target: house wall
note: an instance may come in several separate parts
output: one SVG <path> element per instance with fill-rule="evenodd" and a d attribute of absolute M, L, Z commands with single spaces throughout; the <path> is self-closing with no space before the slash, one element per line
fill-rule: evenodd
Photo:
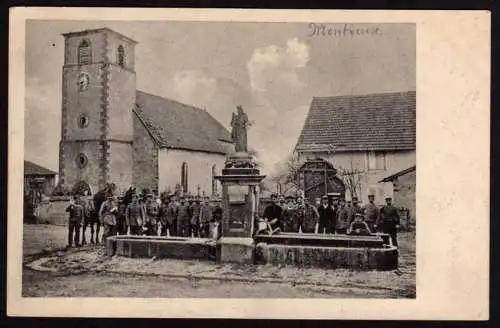
<path fill-rule="evenodd" d="M 212 195 L 212 167 L 215 163 L 217 174 L 221 174 L 221 171 L 224 166 L 226 157 L 224 154 L 220 154 L 192 151 L 173 149 L 161 149 L 159 152 L 159 159 L 158 163 L 159 171 L 159 192 L 165 191 L 167 188 L 174 192 L 176 184 L 181 184 L 181 168 L 183 163 L 186 162 L 188 166 L 188 188 L 187 192 L 196 195 L 198 191 L 197 187 L 199 186 L 201 196 L 204 191 L 207 196 Z M 220 195 L 221 189 L 220 184 L 217 180 L 217 190 Z"/>
<path fill-rule="evenodd" d="M 152 191 L 158 191 L 158 148 L 151 136 L 139 119 L 135 114 L 133 120 L 134 133 L 133 148 L 133 184 L 139 191 L 145 188 L 147 188 Z"/>
<path fill-rule="evenodd" d="M 363 203 L 368 203 L 368 193 L 375 193 L 375 203 L 382 205 L 386 196 L 393 196 L 392 183 L 379 183 L 377 182 L 389 175 L 405 169 L 415 164 L 416 160 L 415 150 L 409 151 L 395 151 L 386 153 L 385 169 L 373 170 L 368 170 L 368 156 L 366 152 L 341 152 L 333 154 L 329 154 L 326 152 L 316 152 L 298 153 L 297 159 L 304 162 L 308 158 L 320 157 L 330 162 L 335 168 L 339 170 L 338 174 L 340 178 L 343 169 L 347 170 L 356 169 L 360 171 L 361 184 L 358 196 Z M 348 190 L 346 190 L 346 198 L 350 199 L 351 196 Z"/>
<path fill-rule="evenodd" d="M 393 202 L 395 206 L 408 208 L 410 211 L 410 224 L 415 224 L 416 220 L 416 171 L 414 171 L 398 177 L 393 183 L 394 191 Z"/>

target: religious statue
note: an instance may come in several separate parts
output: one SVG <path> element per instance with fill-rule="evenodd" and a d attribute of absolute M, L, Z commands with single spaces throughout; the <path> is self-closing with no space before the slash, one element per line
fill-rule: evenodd
<path fill-rule="evenodd" d="M 242 106 L 237 106 L 237 114 L 232 113 L 232 118 L 231 123 L 232 129 L 231 136 L 232 140 L 235 145 L 235 152 L 248 152 L 247 137 L 247 129 L 249 122 L 247 115 L 243 110 Z"/>

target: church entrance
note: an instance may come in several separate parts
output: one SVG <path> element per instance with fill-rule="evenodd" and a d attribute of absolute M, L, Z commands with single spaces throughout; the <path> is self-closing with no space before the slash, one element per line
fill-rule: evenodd
<path fill-rule="evenodd" d="M 318 158 L 313 160 L 309 160 L 302 165 L 299 169 L 299 184 L 304 192 L 304 197 L 308 199 L 311 204 L 316 205 L 317 202 L 322 196 L 335 194 L 345 199 L 345 185 L 341 178 L 337 177 L 337 171 L 330 163 L 323 159 Z"/>

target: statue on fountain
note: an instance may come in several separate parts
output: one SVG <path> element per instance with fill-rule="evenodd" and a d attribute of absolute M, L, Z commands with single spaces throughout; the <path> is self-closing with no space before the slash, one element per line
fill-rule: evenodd
<path fill-rule="evenodd" d="M 247 130 L 249 123 L 248 117 L 241 106 L 237 106 L 237 114 L 233 113 L 232 112 L 231 128 L 232 126 L 231 138 L 235 146 L 235 152 L 248 152 L 247 137 Z"/>

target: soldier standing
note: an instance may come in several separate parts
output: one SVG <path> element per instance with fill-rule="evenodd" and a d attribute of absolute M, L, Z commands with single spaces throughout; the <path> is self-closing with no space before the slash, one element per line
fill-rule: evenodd
<path fill-rule="evenodd" d="M 117 221 L 116 218 L 116 214 L 118 210 L 116 202 L 112 194 L 108 192 L 105 203 L 103 202 L 99 211 L 99 216 L 101 224 L 103 224 L 104 228 L 104 234 L 103 232 L 102 242 L 104 242 L 107 237 L 111 236 L 116 235 L 116 225 Z"/>
<path fill-rule="evenodd" d="M 73 247 L 73 242 L 76 247 L 80 247 L 79 240 L 80 230 L 81 224 L 84 219 L 85 213 L 85 208 L 82 204 L 80 200 L 80 195 L 76 194 L 72 200 L 70 200 L 70 205 L 66 208 L 66 212 L 69 212 L 68 235 L 68 248 Z"/>
<path fill-rule="evenodd" d="M 296 212 L 296 217 L 298 224 L 299 230 L 303 233 L 314 233 L 316 229 L 317 231 L 319 219 L 319 214 L 315 206 L 310 205 L 308 199 L 304 200 L 301 196 L 299 199 L 298 197 L 299 205 Z"/>
<path fill-rule="evenodd" d="M 140 203 L 137 194 L 133 194 L 132 197 L 132 202 L 126 207 L 125 214 L 125 218 L 129 233 L 132 235 L 140 235 L 140 231 L 142 226 L 144 222 L 145 215 L 144 211 L 144 207 Z"/>
<path fill-rule="evenodd" d="M 334 207 L 328 203 L 328 196 L 323 196 L 321 202 L 323 203 L 317 208 L 319 215 L 319 220 L 318 233 L 320 234 L 325 233 L 329 234 L 334 232 L 332 227 L 335 227 L 335 222 L 336 220 Z"/>
<path fill-rule="evenodd" d="M 348 221 L 348 210 L 345 205 L 345 200 L 340 198 L 340 202 L 339 207 L 337 211 L 337 218 L 336 225 L 335 229 L 337 234 L 346 234 L 349 222 Z"/>
<path fill-rule="evenodd" d="M 283 231 L 286 232 L 294 232 L 294 217 L 295 207 L 293 203 L 293 197 L 287 195 L 286 199 L 286 203 L 283 209 L 282 214 L 281 220 L 283 227 Z"/>
<path fill-rule="evenodd" d="M 159 211 L 159 207 L 154 197 L 154 194 L 150 193 L 149 192 L 146 196 L 145 211 L 146 216 L 145 218 L 147 231 L 146 235 L 152 236 L 157 235 L 157 223 Z"/>
<path fill-rule="evenodd" d="M 386 205 L 381 208 L 380 213 L 380 220 L 376 225 L 381 228 L 382 232 L 389 234 L 391 236 L 392 244 L 398 248 L 397 235 L 397 229 L 400 223 L 400 217 L 397 208 L 392 205 L 392 197 L 386 197 Z"/>
<path fill-rule="evenodd" d="M 177 209 L 179 204 L 178 203 L 175 195 L 170 196 L 170 201 L 167 208 L 167 227 L 170 236 L 177 236 Z"/>
<path fill-rule="evenodd" d="M 200 228 L 199 233 L 200 237 L 204 238 L 208 238 L 210 234 L 210 223 L 212 220 L 213 215 L 212 211 L 212 207 L 209 203 L 209 197 L 204 197 L 204 200 L 200 207 L 199 226 Z"/>
<path fill-rule="evenodd" d="M 369 202 L 365 207 L 366 212 L 365 221 L 368 225 L 371 231 L 375 233 L 375 226 L 379 221 L 380 217 L 380 213 L 379 209 L 374 203 L 375 196 L 373 194 L 369 194 L 371 195 L 368 195 Z"/>
<path fill-rule="evenodd" d="M 181 203 L 177 208 L 177 232 L 179 236 L 184 237 L 189 237 L 189 226 L 190 222 L 189 209 L 186 198 L 182 197 L 184 198 L 181 198 Z"/>
<path fill-rule="evenodd" d="M 199 196 L 195 198 L 195 200 L 191 206 L 190 217 L 191 218 L 190 223 L 190 235 L 194 237 L 199 237 L 200 216 L 201 214 L 201 204 Z"/>

